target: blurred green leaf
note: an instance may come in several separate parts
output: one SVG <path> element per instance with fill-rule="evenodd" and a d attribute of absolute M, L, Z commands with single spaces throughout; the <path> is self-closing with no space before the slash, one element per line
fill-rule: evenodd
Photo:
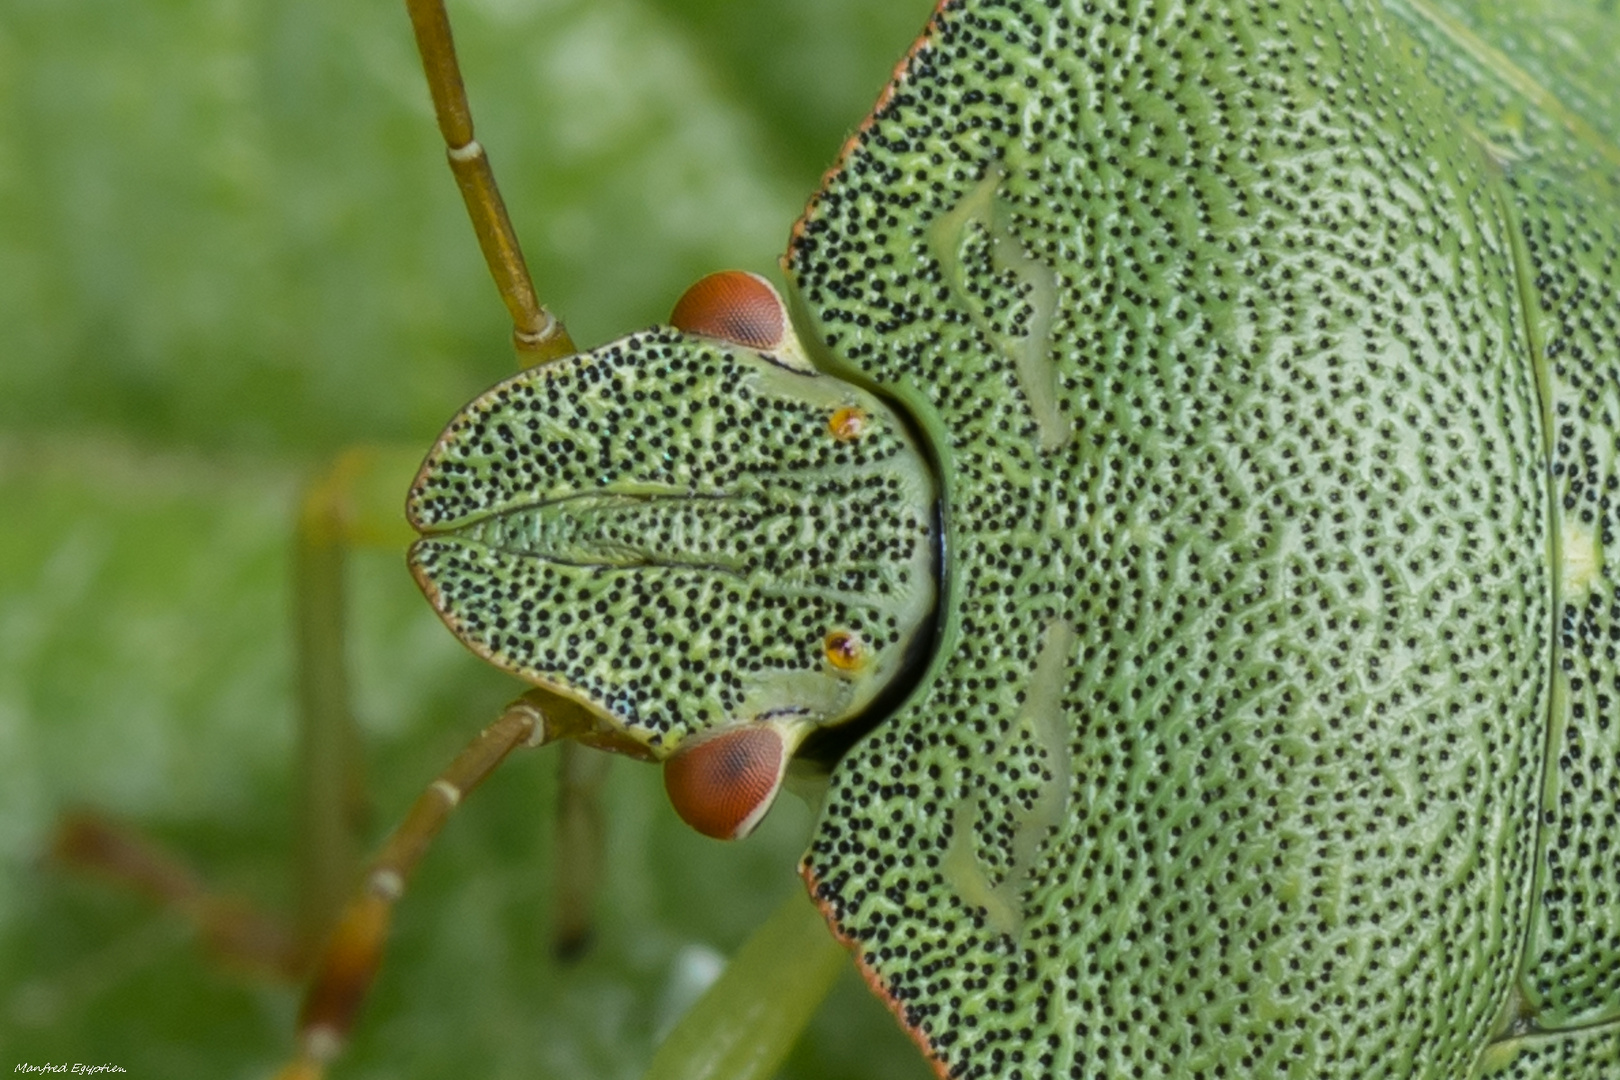
<path fill-rule="evenodd" d="M 253 982 L 203 962 L 183 926 L 133 897 L 44 868 L 38 856 L 62 807 L 87 803 L 143 825 L 223 884 L 278 910 L 291 910 L 293 717 L 287 546 L 300 480 L 341 447 L 364 440 L 425 447 L 458 404 L 512 368 L 503 311 L 482 268 L 441 154 L 401 5 L 247 0 L 112 6 L 75 0 L 12 0 L 0 20 L 0 378 L 0 973 L 0 1041 L 15 1062 L 114 1063 L 136 1077 L 262 1077 L 290 1047 L 295 991 Z M 927 14 L 928 1 L 823 0 L 790 6 L 734 0 L 481 0 L 452 9 L 476 111 L 544 297 L 587 345 L 660 319 L 691 279 L 730 265 L 772 271 L 794 217 Z M 637 1075 L 681 1002 L 682 979 L 735 947 L 788 889 L 810 812 L 787 799 L 756 839 L 725 847 L 691 834 L 666 810 L 656 770 L 617 762 L 609 780 L 609 875 L 594 952 L 583 964 L 562 968 L 548 954 L 555 760 L 543 752 L 514 760 L 454 821 L 405 903 L 382 981 L 339 1077 L 623 1077 Z M 461 651 L 421 602 L 394 551 L 356 559 L 352 650 L 379 836 L 417 790 L 517 688 Z M 892 1077 L 927 1073 L 882 1008 L 849 976 L 789 1065 L 788 1076 Z"/>

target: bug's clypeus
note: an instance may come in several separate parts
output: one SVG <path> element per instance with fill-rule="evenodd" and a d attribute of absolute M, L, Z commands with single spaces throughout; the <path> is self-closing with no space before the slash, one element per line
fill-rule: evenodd
<path fill-rule="evenodd" d="M 741 575 L 791 564 L 809 540 L 789 530 L 764 550 L 708 538 L 703 511 L 676 529 L 657 499 L 749 502 L 749 467 L 792 482 L 834 460 L 834 481 L 908 452 L 881 439 L 910 432 L 939 484 L 939 620 L 893 714 L 839 762 L 803 868 L 815 894 L 942 1073 L 996 1076 L 1612 1076 L 1620 1066 L 1620 898 L 1613 850 L 1620 802 L 1607 550 L 1618 354 L 1614 14 L 1599 7 L 1525 13 L 1391 5 L 984 4 L 946 5 L 795 231 L 787 267 L 801 335 L 819 363 L 883 391 L 909 423 L 872 401 L 842 404 L 730 346 L 662 330 L 506 383 L 453 423 L 412 492 L 410 514 L 431 531 L 475 529 L 418 546 L 412 563 L 459 633 L 494 660 L 588 700 L 662 757 L 710 728 L 800 731 L 844 706 L 821 682 L 778 674 L 842 656 L 853 634 L 878 664 L 905 641 L 864 564 L 793 596 L 718 597 L 734 618 L 660 606 L 666 569 Z M 667 676 L 634 648 L 629 619 L 655 609 L 685 628 L 727 627 L 700 647 L 658 639 L 681 658 Z M 622 426 L 671 413 L 702 437 L 630 455 Z M 884 473 L 857 497 L 859 537 L 916 492 Z M 580 653 L 555 601 L 576 587 L 600 653 Z M 742 536 L 775 509 L 717 526 Z M 699 674 L 680 702 L 668 684 L 689 668 Z"/>

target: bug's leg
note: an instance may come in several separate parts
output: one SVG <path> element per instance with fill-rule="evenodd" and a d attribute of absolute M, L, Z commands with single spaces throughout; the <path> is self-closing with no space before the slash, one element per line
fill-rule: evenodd
<path fill-rule="evenodd" d="M 312 1080 L 324 1075 L 325 1066 L 337 1055 L 356 1018 L 380 964 L 385 947 L 392 910 L 404 892 L 407 881 L 456 806 L 517 747 L 547 742 L 552 735 L 539 708 L 522 698 L 474 738 L 457 757 L 418 797 L 368 868 L 359 890 L 349 899 L 319 957 L 300 1013 L 298 1056 L 279 1074 L 285 1080 Z"/>
<path fill-rule="evenodd" d="M 525 365 L 569 355 L 577 351 L 562 323 L 540 304 L 485 151 L 475 138 L 471 113 L 454 48 L 448 16 L 441 0 L 407 0 L 407 6 L 451 168 L 464 200 L 486 262 L 514 323 L 514 343 Z"/>
<path fill-rule="evenodd" d="M 395 487 L 377 480 L 379 466 L 374 453 L 356 449 L 342 454 L 307 487 L 301 505 L 294 547 L 294 612 L 300 719 L 298 748 L 297 869 L 298 925 L 307 950 L 322 939 L 347 896 L 360 863 L 359 839 L 367 814 L 358 726 L 352 713 L 346 658 L 347 564 L 349 551 L 366 537 L 365 495 L 371 487 Z"/>
<path fill-rule="evenodd" d="M 573 742 L 563 742 L 559 747 L 560 756 L 556 835 L 556 857 L 552 878 L 557 906 L 553 929 L 553 948 L 556 956 L 563 961 L 578 959 L 590 944 L 594 898 L 601 877 L 604 836 L 600 794 L 612 757 Z"/>
<path fill-rule="evenodd" d="M 849 960 L 846 950 L 829 934 L 825 920 L 804 892 L 794 891 L 749 938 L 728 962 L 722 976 L 700 997 L 660 1046 L 643 1080 L 763 1080 L 774 1075 Z"/>
<path fill-rule="evenodd" d="M 57 824 L 49 855 L 55 863 L 95 875 L 146 897 L 188 922 L 210 955 L 226 966 L 241 969 L 255 976 L 293 981 L 302 973 L 305 955 L 299 936 L 287 922 L 259 910 L 243 899 L 213 891 L 186 862 L 134 829 L 89 809 L 66 812 Z"/>
<path fill-rule="evenodd" d="M 415 469 L 416 455 L 398 456 L 360 447 L 344 453 L 304 488 L 293 544 L 296 667 L 298 671 L 300 788 L 296 838 L 298 917 L 290 924 L 238 898 L 217 892 L 181 858 L 132 828 L 89 809 L 63 815 L 51 844 L 53 862 L 90 873 L 153 899 L 191 924 L 213 959 L 260 976 L 296 981 L 307 972 L 314 945 L 322 939 L 351 886 L 359 861 L 358 837 L 365 811 L 359 733 L 350 709 L 344 641 L 345 568 L 348 552 L 358 546 L 401 547 L 410 535 L 397 510 L 398 496 Z"/>

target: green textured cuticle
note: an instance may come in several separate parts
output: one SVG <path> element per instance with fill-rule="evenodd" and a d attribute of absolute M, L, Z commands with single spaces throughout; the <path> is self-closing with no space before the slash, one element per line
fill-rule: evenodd
<path fill-rule="evenodd" d="M 939 659 L 911 699 L 838 765 L 806 873 L 903 1020 L 951 1075 L 1472 1079 L 1509 1001 L 1521 993 L 1538 1029 L 1565 1033 L 1515 1075 L 1606 1080 L 1614 1052 L 1576 1053 L 1576 1033 L 1620 1014 L 1620 746 L 1612 559 L 1620 418 L 1620 274 L 1613 10 L 1486 4 L 1096 6 L 948 3 L 798 228 L 789 263 L 796 299 L 829 364 L 906 402 L 940 441 L 951 566 Z M 1029 724 L 1049 690 L 1063 719 L 1061 752 Z M 1062 662 L 1051 657 L 1052 627 L 1073 628 Z"/>

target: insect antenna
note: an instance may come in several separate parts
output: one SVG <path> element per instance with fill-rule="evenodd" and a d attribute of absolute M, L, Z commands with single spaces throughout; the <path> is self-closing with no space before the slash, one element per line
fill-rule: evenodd
<path fill-rule="evenodd" d="M 475 137 L 471 112 L 455 51 L 448 16 L 442 0 L 407 0 L 407 7 L 433 101 L 438 126 L 446 146 L 448 162 L 464 200 L 484 258 L 514 324 L 514 344 L 525 367 L 572 354 L 578 351 L 561 322 L 539 300 L 496 182 L 488 156 Z"/>
<path fill-rule="evenodd" d="M 300 1013 L 298 1056 L 277 1074 L 277 1080 L 320 1080 L 351 1029 L 383 957 L 392 913 L 411 875 L 454 810 L 515 749 L 547 743 L 554 734 L 537 708 L 521 698 L 470 742 L 457 758 L 427 786 L 371 863 L 362 886 L 343 911 L 320 956 Z"/>

